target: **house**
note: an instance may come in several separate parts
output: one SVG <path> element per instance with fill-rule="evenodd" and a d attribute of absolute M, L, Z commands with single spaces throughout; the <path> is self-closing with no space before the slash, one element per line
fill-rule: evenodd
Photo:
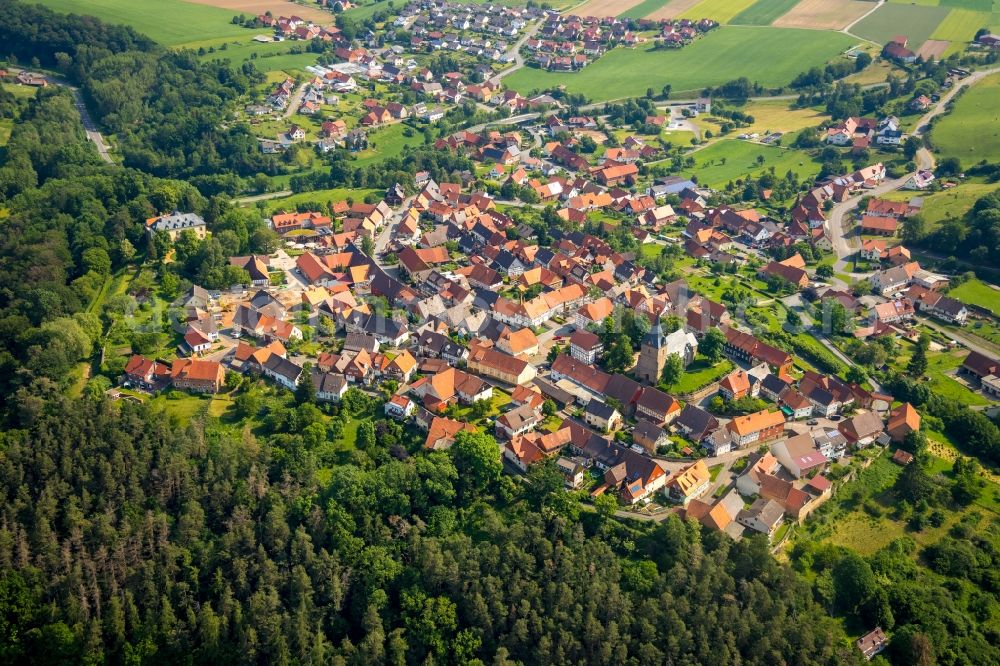
<path fill-rule="evenodd" d="M 734 446 L 741 448 L 745 448 L 753 444 L 761 443 L 780 436 L 784 430 L 785 418 L 783 413 L 779 411 L 771 411 L 767 409 L 747 415 L 734 417 L 727 426 Z"/>
<path fill-rule="evenodd" d="M 667 495 L 672 500 L 686 506 L 694 499 L 705 493 L 711 485 L 711 474 L 703 458 L 681 469 L 667 483 Z"/>
<path fill-rule="evenodd" d="M 475 432 L 476 428 L 472 425 L 467 423 L 439 416 L 433 416 L 429 425 L 428 433 L 425 439 L 424 448 L 432 450 L 444 450 L 450 448 L 454 442 L 457 434 L 461 432 Z"/>
<path fill-rule="evenodd" d="M 736 488 L 740 494 L 747 497 L 760 494 L 763 481 L 765 477 L 775 475 L 780 469 L 780 464 L 770 452 L 762 454 L 752 454 L 748 460 L 749 464 L 743 473 L 736 479 Z"/>
<path fill-rule="evenodd" d="M 674 424 L 685 437 L 696 443 L 700 443 L 710 434 L 719 428 L 719 421 L 714 415 L 692 404 L 687 404 L 681 411 Z"/>
<path fill-rule="evenodd" d="M 759 498 L 748 508 L 741 511 L 737 517 L 737 521 L 748 528 L 766 535 L 771 538 L 784 518 L 784 509 L 776 502 L 769 499 Z"/>
<path fill-rule="evenodd" d="M 504 458 L 523 472 L 527 472 L 528 468 L 532 465 L 545 459 L 545 454 L 540 450 L 536 444 L 524 437 L 517 436 L 504 443 L 503 453 Z"/>
<path fill-rule="evenodd" d="M 784 262 L 771 261 L 757 273 L 764 278 L 771 276 L 779 278 L 800 289 L 808 285 L 809 279 L 807 272 L 800 267 L 790 265 Z"/>
<path fill-rule="evenodd" d="M 736 369 L 723 378 L 719 385 L 719 394 L 726 400 L 738 400 L 751 394 L 751 384 L 749 375 L 743 369 Z"/>
<path fill-rule="evenodd" d="M 578 330 L 588 328 L 589 326 L 602 324 L 605 319 L 613 313 L 614 309 L 614 304 L 608 297 L 604 296 L 581 306 L 576 312 L 574 320 L 574 325 Z"/>
<path fill-rule="evenodd" d="M 820 451 L 816 449 L 812 435 L 808 433 L 803 433 L 774 443 L 771 447 L 771 452 L 784 468 L 797 479 L 812 475 L 822 470 L 829 461 Z"/>
<path fill-rule="evenodd" d="M 888 639 L 883 631 L 880 627 L 876 627 L 875 629 L 861 637 L 855 643 L 856 647 L 862 654 L 866 660 L 871 661 L 877 655 L 884 651 L 889 643 Z"/>
<path fill-rule="evenodd" d="M 262 370 L 264 375 L 274 380 L 284 387 L 290 390 L 295 390 L 302 371 L 301 367 L 290 360 L 272 353 L 263 365 Z"/>
<path fill-rule="evenodd" d="M 498 433 L 509 439 L 534 429 L 540 423 L 542 419 L 538 410 L 527 404 L 515 408 L 500 415 L 496 420 L 496 428 Z"/>
<path fill-rule="evenodd" d="M 171 365 L 171 380 L 175 388 L 201 392 L 217 393 L 221 390 L 225 377 L 225 373 L 220 363 L 216 361 L 212 361 L 196 359 L 178 359 Z"/>
<path fill-rule="evenodd" d="M 169 365 L 152 360 L 140 355 L 133 355 L 129 360 L 124 370 L 123 383 L 128 386 L 154 392 L 165 388 L 171 379 L 171 369 Z"/>
<path fill-rule="evenodd" d="M 621 427 L 623 422 L 621 413 L 614 407 L 600 400 L 595 399 L 589 401 L 584 410 L 583 419 L 587 424 L 592 426 L 603 432 L 611 432 Z"/>
<path fill-rule="evenodd" d="M 183 232 L 188 231 L 192 233 L 199 239 L 205 238 L 207 234 L 206 222 L 201 216 L 195 213 L 181 213 L 176 210 L 169 214 L 161 215 L 145 220 L 146 231 L 149 236 L 157 234 L 166 234 L 172 242 Z"/>
<path fill-rule="evenodd" d="M 348 381 L 343 375 L 331 372 L 323 372 L 314 370 L 311 375 L 317 401 L 325 402 L 339 402 L 348 390 Z"/>
<path fill-rule="evenodd" d="M 469 348 L 468 369 L 473 372 L 514 385 L 520 385 L 531 381 L 536 375 L 535 367 L 528 362 L 495 349 L 479 340 L 475 340 Z"/>
<path fill-rule="evenodd" d="M 724 346 L 726 353 L 737 360 L 753 365 L 764 362 L 771 368 L 772 372 L 780 377 L 787 376 L 792 366 L 792 358 L 787 352 L 760 341 L 751 334 L 745 333 L 729 326 L 722 329 L 726 337 L 726 342 Z"/>
<path fill-rule="evenodd" d="M 570 346 L 570 352 L 572 357 L 584 363 L 590 364 L 594 364 L 603 351 L 603 344 L 600 338 L 595 334 L 585 330 L 577 330 L 571 335 L 569 340 Z"/>
<path fill-rule="evenodd" d="M 644 418 L 658 424 L 669 424 L 677 418 L 681 411 L 680 402 L 675 398 L 655 388 L 649 387 L 644 387 L 636 404 L 636 417 Z"/>
<path fill-rule="evenodd" d="M 578 488 L 583 484 L 586 473 L 586 469 L 578 460 L 561 456 L 556 461 L 556 467 L 563 475 L 565 479 L 565 484 L 568 489 L 573 489 Z"/>
<path fill-rule="evenodd" d="M 887 236 L 891 237 L 896 235 L 900 222 L 896 219 L 888 217 L 880 217 L 865 215 L 862 217 L 860 225 L 862 234 Z"/>
<path fill-rule="evenodd" d="M 496 348 L 505 353 L 514 356 L 520 356 L 531 357 L 538 353 L 539 347 L 539 342 L 537 337 L 533 331 L 529 328 L 524 328 L 514 331 L 506 327 L 504 331 L 496 341 Z"/>
<path fill-rule="evenodd" d="M 847 449 L 847 440 L 838 430 L 824 430 L 813 433 L 814 441 L 814 445 L 820 453 L 830 460 L 836 460 L 846 455 Z"/>
<path fill-rule="evenodd" d="M 669 441 L 669 436 L 666 430 L 659 426 L 651 422 L 644 419 L 640 419 L 633 430 L 632 434 L 634 443 L 640 446 L 649 453 L 655 453 L 660 446 L 666 445 Z"/>
<path fill-rule="evenodd" d="M 901 442 L 912 432 L 919 431 L 921 420 L 920 414 L 908 401 L 895 408 L 890 412 L 886 428 L 886 431 L 894 442 Z"/>
<path fill-rule="evenodd" d="M 861 448 L 871 445 L 884 431 L 884 424 L 877 413 L 869 411 L 859 413 L 848 419 L 841 421 L 838 425 L 838 430 L 854 448 Z"/>
<path fill-rule="evenodd" d="M 994 359 L 984 355 L 976 351 L 971 351 L 964 360 L 960 370 L 980 380 L 982 380 L 991 375 L 995 376 L 1000 375 L 1000 360 Z"/>

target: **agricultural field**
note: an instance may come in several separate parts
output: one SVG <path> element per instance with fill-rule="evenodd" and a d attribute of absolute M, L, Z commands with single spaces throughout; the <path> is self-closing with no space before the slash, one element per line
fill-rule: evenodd
<path fill-rule="evenodd" d="M 735 16 L 728 23 L 736 25 L 770 25 L 798 4 L 799 0 L 757 0 L 756 2 Z"/>
<path fill-rule="evenodd" d="M 972 279 L 949 291 L 948 295 L 969 304 L 977 305 L 991 311 L 995 315 L 1000 316 L 1000 290 L 978 279 Z"/>
<path fill-rule="evenodd" d="M 309 5 L 296 3 L 285 0 L 184 0 L 187 2 L 224 9 L 234 14 L 257 15 L 270 11 L 274 17 L 296 15 L 307 20 L 319 23 L 327 23 L 332 21 L 332 13 L 324 11 L 314 4 Z"/>
<path fill-rule="evenodd" d="M 612 17 L 621 15 L 640 2 L 640 0 L 589 0 L 589 1 L 573 9 L 573 14 L 581 16 L 608 17 Z"/>
<path fill-rule="evenodd" d="M 954 104 L 952 110 L 935 123 L 931 131 L 931 142 L 941 157 L 957 157 L 965 167 L 985 159 L 992 162 L 1000 160 L 1000 106 L 996 105 L 1000 93 L 1000 74 L 994 74 L 966 90 Z"/>
<path fill-rule="evenodd" d="M 884 44 L 897 35 L 906 35 L 913 50 L 917 49 L 929 38 L 949 13 L 949 9 L 945 7 L 913 5 L 885 4 L 852 28 L 852 33 L 880 44 Z"/>
<path fill-rule="evenodd" d="M 624 18 L 643 18 L 658 11 L 670 2 L 670 0 L 643 0 L 617 16 Z"/>
<path fill-rule="evenodd" d="M 788 148 L 764 145 L 732 139 L 724 139 L 692 154 L 696 165 L 687 175 L 696 175 L 700 184 L 714 188 L 721 188 L 729 182 L 750 175 L 757 175 L 773 167 L 776 174 L 780 177 L 790 170 L 798 174 L 800 178 L 813 178 L 819 171 L 820 165 L 804 153 Z M 763 161 L 757 162 L 761 156 Z"/>
<path fill-rule="evenodd" d="M 951 46 L 951 42 L 945 40 L 931 39 L 927 39 L 916 52 L 918 56 L 926 60 L 935 59 L 941 59 Z"/>
<path fill-rule="evenodd" d="M 795 7 L 773 22 L 776 27 L 825 29 L 840 30 L 854 22 L 872 9 L 874 5 L 870 2 L 858 0 L 802 0 Z"/>
<path fill-rule="evenodd" d="M 235 37 L 245 37 L 249 30 L 231 23 L 233 11 L 176 0 L 38 0 L 39 3 L 61 12 L 91 15 L 111 23 L 130 25 L 138 31 L 167 46 L 179 46 L 205 40 Z"/>
<path fill-rule="evenodd" d="M 969 42 L 973 40 L 977 30 L 983 27 L 996 26 L 1000 23 L 1000 14 L 989 11 L 976 11 L 969 9 L 953 8 L 931 36 L 934 40 L 946 40 L 950 42 L 949 46 L 942 51 L 942 55 L 949 55 L 954 52 L 961 52 Z"/>
<path fill-rule="evenodd" d="M 667 82 L 673 86 L 674 93 L 693 92 L 743 76 L 767 86 L 785 86 L 794 76 L 810 67 L 824 64 L 853 44 L 853 38 L 839 33 L 754 27 L 717 29 L 683 49 L 648 50 L 616 48 L 583 71 L 569 73 L 554 73 L 526 67 L 505 78 L 505 84 L 523 93 L 565 85 L 569 92 L 580 93 L 596 102 L 643 95 L 649 86 L 658 91 Z M 795 59 L 775 59 L 772 54 L 775 40 L 797 54 Z"/>
<path fill-rule="evenodd" d="M 755 0 L 704 0 L 682 14 L 681 18 L 697 19 L 704 18 L 711 18 L 723 24 L 727 23 L 733 18 L 755 3 Z"/>
<path fill-rule="evenodd" d="M 670 19 L 678 17 L 692 7 L 699 3 L 702 0 L 668 0 L 668 2 L 663 6 L 645 17 L 653 20 L 666 19 Z"/>

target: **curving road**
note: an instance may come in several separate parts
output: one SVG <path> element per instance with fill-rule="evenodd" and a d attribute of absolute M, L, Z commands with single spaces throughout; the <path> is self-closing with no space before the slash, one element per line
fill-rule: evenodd
<path fill-rule="evenodd" d="M 826 233 L 832 242 L 837 258 L 833 269 L 838 272 L 845 272 L 847 260 L 855 251 L 844 227 L 845 217 L 855 209 L 862 197 L 877 196 L 899 189 L 914 174 L 907 174 L 901 178 L 887 180 L 874 189 L 864 191 L 860 194 L 834 206 L 825 224 Z M 954 86 L 918 120 L 914 134 L 922 137 L 929 131 L 931 121 L 946 110 L 947 105 L 959 91 L 975 84 L 987 76 L 1000 71 L 999 67 L 976 71 Z M 933 155 L 925 148 L 921 148 L 916 157 L 918 170 L 934 169 L 935 161 Z"/>

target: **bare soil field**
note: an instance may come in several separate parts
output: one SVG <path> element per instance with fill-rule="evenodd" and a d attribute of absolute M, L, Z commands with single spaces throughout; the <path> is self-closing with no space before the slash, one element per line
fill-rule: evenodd
<path fill-rule="evenodd" d="M 327 12 L 313 6 L 306 6 L 283 0 L 184 0 L 191 3 L 211 6 L 249 15 L 257 15 L 270 11 L 274 17 L 296 15 L 304 19 L 313 21 L 318 24 L 333 24 L 334 16 L 331 12 Z"/>
<path fill-rule="evenodd" d="M 666 5 L 644 17 L 652 20 L 667 19 L 676 17 L 698 4 L 702 0 L 670 0 Z"/>
<path fill-rule="evenodd" d="M 936 59 L 940 59 L 951 43 L 946 40 L 939 40 L 929 39 L 925 41 L 916 53 L 925 60 L 932 58 Z"/>
<path fill-rule="evenodd" d="M 773 22 L 773 26 L 780 27 L 840 30 L 853 22 L 875 7 L 875 3 L 858 0 L 803 0 L 799 4 Z"/>
<path fill-rule="evenodd" d="M 584 17 L 590 16 L 595 17 L 615 17 L 641 2 L 643 0 L 590 0 L 582 5 L 573 9 L 570 13 L 577 16 Z"/>

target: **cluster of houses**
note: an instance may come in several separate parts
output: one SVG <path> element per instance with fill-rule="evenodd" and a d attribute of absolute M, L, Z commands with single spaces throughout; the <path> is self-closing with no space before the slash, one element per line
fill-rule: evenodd
<path fill-rule="evenodd" d="M 846 147 L 851 147 L 853 151 L 861 151 L 874 145 L 891 146 L 898 146 L 906 139 L 905 135 L 901 128 L 900 119 L 894 116 L 888 116 L 881 119 L 858 117 L 850 117 L 827 128 L 825 138 L 826 143 L 837 146 Z"/>

